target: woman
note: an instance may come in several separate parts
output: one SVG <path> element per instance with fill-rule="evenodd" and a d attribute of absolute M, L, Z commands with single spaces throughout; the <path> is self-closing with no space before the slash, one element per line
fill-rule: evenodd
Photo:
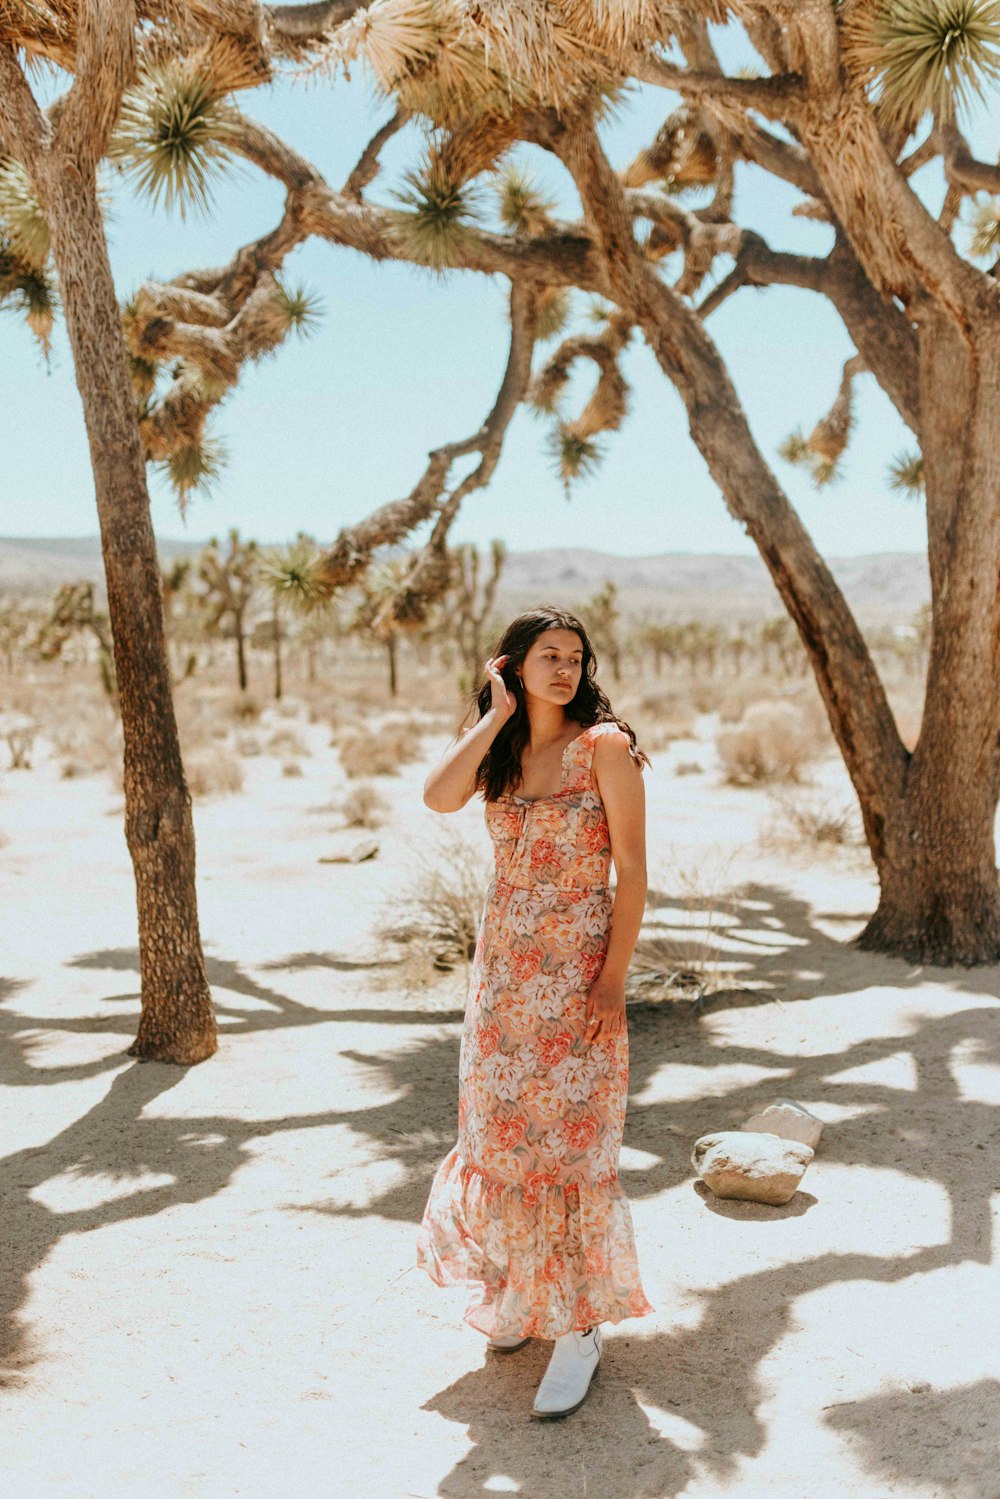
<path fill-rule="evenodd" d="M 458 1141 L 435 1175 L 420 1232 L 417 1259 L 438 1284 L 477 1283 L 483 1294 L 465 1315 L 498 1352 L 512 1352 L 533 1336 L 554 1339 L 552 1356 L 534 1403 L 533 1416 L 564 1416 L 582 1404 L 601 1354 L 600 1324 L 651 1312 L 640 1283 L 629 1208 L 617 1175 L 629 1077 L 624 981 L 643 915 L 646 893 L 643 764 L 632 729 L 615 716 L 595 677 L 595 657 L 582 622 L 564 611 L 542 607 L 514 619 L 486 667 L 488 681 L 477 694 L 479 718 L 446 753 L 425 783 L 424 802 L 439 813 L 455 812 L 482 791 L 496 862 L 477 943 L 461 1049 Z M 607 886 L 612 857 L 618 882 L 614 899 Z"/>

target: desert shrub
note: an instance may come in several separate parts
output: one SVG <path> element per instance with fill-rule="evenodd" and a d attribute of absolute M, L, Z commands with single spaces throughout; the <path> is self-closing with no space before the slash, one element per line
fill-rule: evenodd
<path fill-rule="evenodd" d="M 367 732 L 353 731 L 338 737 L 337 744 L 342 766 L 346 775 L 351 778 L 397 774 L 401 767 L 419 757 L 421 750 L 420 735 L 406 724 L 395 724 Z"/>
<path fill-rule="evenodd" d="M 261 703 L 249 692 L 237 692 L 230 695 L 223 706 L 223 711 L 230 720 L 239 723 L 246 723 L 259 721 L 262 711 Z"/>
<path fill-rule="evenodd" d="M 11 713 L 0 715 L 0 729 L 9 751 L 9 769 L 30 769 L 32 753 L 36 736 L 36 725 L 21 714 Z"/>
<path fill-rule="evenodd" d="M 115 770 L 121 766 L 122 744 L 120 720 L 110 705 L 93 692 L 81 693 L 68 690 L 52 693 L 45 731 L 55 758 L 61 762 L 60 773 L 66 778 Z"/>
<path fill-rule="evenodd" d="M 409 881 L 399 889 L 383 920 L 379 935 L 403 943 L 427 956 L 438 970 L 446 970 L 473 958 L 489 875 L 489 862 L 479 848 L 455 831 L 443 833 L 416 852 Z"/>
<path fill-rule="evenodd" d="M 266 742 L 264 746 L 267 752 L 276 756 L 301 757 L 306 757 L 310 754 L 310 750 L 301 735 L 288 728 L 282 728 L 274 732 Z"/>
<path fill-rule="evenodd" d="M 772 790 L 773 817 L 760 834 L 762 843 L 781 847 L 798 844 L 814 849 L 841 847 L 857 848 L 866 846 L 858 805 L 805 797 L 784 791 Z"/>
<path fill-rule="evenodd" d="M 249 733 L 245 733 L 238 736 L 236 743 L 236 749 L 239 755 L 248 758 L 259 756 L 262 752 L 262 744 L 259 736 Z"/>
<path fill-rule="evenodd" d="M 675 775 L 680 776 L 684 776 L 703 773 L 704 767 L 699 763 L 695 761 L 680 761 L 675 767 Z"/>
<path fill-rule="evenodd" d="M 370 782 L 360 782 L 349 791 L 340 806 L 340 811 L 346 826 L 373 829 L 383 824 L 391 809 L 388 800 Z"/>
<path fill-rule="evenodd" d="M 244 783 L 244 772 L 239 760 L 233 753 L 214 747 L 211 751 L 197 750 L 185 759 L 185 774 L 192 797 L 202 798 L 213 795 L 232 794 L 242 791 Z"/>
<path fill-rule="evenodd" d="M 700 860 L 696 865 L 685 867 L 675 864 L 655 870 L 647 895 L 647 914 L 630 966 L 626 992 L 632 997 L 690 999 L 698 1006 L 713 991 L 724 985 L 734 962 L 725 953 L 725 930 L 737 921 L 732 911 L 737 895 L 731 887 L 726 861 L 714 868 Z"/>
<path fill-rule="evenodd" d="M 302 777 L 303 771 L 301 766 L 298 761 L 292 760 L 288 760 L 282 763 L 282 776 L 285 778 L 297 778 Z"/>
<path fill-rule="evenodd" d="M 716 745 L 727 783 L 735 785 L 760 785 L 776 782 L 798 782 L 808 765 L 825 753 L 828 746 L 815 717 L 798 704 L 784 701 L 761 701 L 748 707 L 737 725 L 718 734 Z"/>

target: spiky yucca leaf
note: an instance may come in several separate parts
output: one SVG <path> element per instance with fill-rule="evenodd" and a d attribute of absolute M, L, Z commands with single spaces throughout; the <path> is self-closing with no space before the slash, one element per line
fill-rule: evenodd
<path fill-rule="evenodd" d="M 986 202 L 975 206 L 970 223 L 971 233 L 969 244 L 969 253 L 976 257 L 992 259 L 1000 255 L 1000 198 L 994 197 Z"/>
<path fill-rule="evenodd" d="M 913 124 L 929 111 L 949 119 L 957 108 L 966 108 L 974 97 L 982 99 L 984 86 L 1000 78 L 1000 3 L 996 0 L 881 0 L 872 7 L 861 9 L 848 31 L 847 54 L 875 80 L 879 111 L 885 118 Z"/>
<path fill-rule="evenodd" d="M 438 160 L 432 159 L 420 170 L 407 173 L 404 179 L 407 186 L 396 193 L 396 199 L 407 211 L 394 211 L 391 216 L 392 232 L 398 244 L 409 257 L 435 270 L 444 270 L 460 262 L 463 245 L 468 241 L 470 223 L 479 216 L 478 194 L 473 186 L 453 179 Z"/>
<path fill-rule="evenodd" d="M 158 366 L 155 361 L 142 356 L 137 356 L 129 354 L 130 375 L 133 391 L 142 409 L 147 408 L 155 390 L 158 372 Z"/>
<path fill-rule="evenodd" d="M 509 164 L 499 175 L 497 186 L 500 218 L 506 227 L 515 231 L 534 235 L 543 233 L 551 227 L 551 215 L 554 211 L 554 204 L 539 192 L 530 173 L 516 164 Z"/>
<path fill-rule="evenodd" d="M 588 477 L 595 472 L 603 457 L 603 451 L 599 443 L 593 438 L 578 436 L 566 426 L 561 424 L 550 434 L 547 445 L 558 473 L 568 493 L 572 481 Z"/>
<path fill-rule="evenodd" d="M 283 548 L 269 548 L 261 553 L 259 567 L 261 578 L 279 603 L 287 603 L 300 614 L 308 614 L 327 605 L 331 600 L 331 591 L 324 581 L 321 555 L 315 543 L 301 533 L 293 543 Z"/>
<path fill-rule="evenodd" d="M 889 469 L 889 487 L 896 492 L 900 492 L 912 497 L 922 493 L 924 488 L 924 463 L 921 454 L 912 452 L 902 452 L 893 459 Z"/>
<path fill-rule="evenodd" d="M 220 478 L 226 461 L 225 449 L 219 441 L 203 436 L 200 441 L 188 443 L 171 452 L 159 465 L 165 474 L 174 490 L 181 516 L 185 517 L 190 496 L 196 490 L 206 494 L 212 490 Z"/>
<path fill-rule="evenodd" d="M 278 316 L 284 326 L 285 334 L 292 333 L 305 338 L 316 329 L 322 316 L 323 304 L 319 297 L 307 291 L 302 285 L 288 286 L 279 283 L 273 299 Z"/>
<path fill-rule="evenodd" d="M 20 163 L 8 158 L 0 158 L 0 226 L 13 254 L 28 271 L 43 272 L 49 259 L 50 249 L 50 235 L 49 228 L 27 173 Z"/>
<path fill-rule="evenodd" d="M 810 451 L 801 429 L 797 429 L 782 442 L 777 451 L 780 457 L 794 465 L 802 465 L 810 459 Z"/>
<path fill-rule="evenodd" d="M 539 301 L 539 312 L 536 338 L 543 342 L 562 332 L 568 323 L 572 313 L 572 296 L 568 288 L 546 288 Z"/>
<path fill-rule="evenodd" d="M 49 356 L 57 304 L 57 297 L 53 284 L 44 270 L 39 271 L 27 266 L 14 254 L 5 239 L 0 238 L 0 308 L 7 304 L 11 309 L 24 315 L 29 328 L 41 345 L 45 356 Z"/>
<path fill-rule="evenodd" d="M 218 82 L 198 59 L 173 59 L 148 71 L 125 96 L 110 153 L 153 204 L 177 209 L 183 219 L 191 207 L 206 214 L 211 207 L 213 186 L 230 167 L 229 149 L 236 127 L 220 95 Z"/>

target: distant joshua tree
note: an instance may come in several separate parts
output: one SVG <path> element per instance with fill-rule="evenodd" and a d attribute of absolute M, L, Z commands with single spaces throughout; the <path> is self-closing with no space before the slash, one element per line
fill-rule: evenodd
<path fill-rule="evenodd" d="M 59 656 L 68 640 L 74 635 L 82 632 L 90 634 L 96 639 L 98 647 L 98 666 L 102 685 L 111 701 L 117 704 L 118 699 L 111 634 L 108 616 L 95 605 L 94 586 L 88 582 L 62 585 L 57 592 L 50 614 L 41 625 L 36 638 L 36 648 L 42 660 L 54 660 Z"/>
<path fill-rule="evenodd" d="M 259 554 L 255 541 L 241 541 L 238 530 L 234 528 L 229 531 L 227 550 L 222 550 L 217 539 L 213 537 L 197 558 L 195 572 L 199 587 L 198 599 L 206 632 L 234 640 L 236 652 L 237 678 L 240 691 L 245 691 L 248 685 L 246 647 L 249 630 L 249 614 L 259 579 Z"/>
<path fill-rule="evenodd" d="M 455 613 L 450 618 L 461 652 L 465 676 L 471 685 L 482 671 L 484 656 L 483 634 L 495 606 L 497 589 L 506 559 L 506 547 L 500 539 L 494 539 L 490 545 L 491 568 L 488 576 L 482 576 L 480 550 L 472 544 L 455 549 L 453 553 L 456 562 L 455 579 L 450 597 L 454 602 Z"/>

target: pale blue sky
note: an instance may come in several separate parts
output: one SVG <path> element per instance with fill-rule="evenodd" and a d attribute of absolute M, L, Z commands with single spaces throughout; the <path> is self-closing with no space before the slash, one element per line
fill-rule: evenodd
<path fill-rule="evenodd" d="M 376 265 L 354 252 L 312 240 L 291 257 L 286 270 L 321 296 L 325 311 L 318 332 L 244 373 L 240 386 L 216 415 L 214 427 L 230 458 L 216 491 L 193 499 L 185 527 L 167 486 L 153 477 L 153 516 L 158 535 L 198 539 L 234 526 L 264 542 L 287 539 L 301 528 L 325 540 L 379 504 L 407 493 L 422 470 L 428 448 L 472 432 L 492 405 L 506 356 L 505 281 L 464 272 L 439 277 L 397 264 Z M 517 414 L 490 489 L 471 496 L 452 534 L 457 542 L 501 536 L 513 550 L 573 545 L 637 555 L 667 551 L 748 552 L 754 549 L 727 511 L 690 438 L 680 399 L 637 337 L 623 362 L 633 393 L 623 430 L 607 439 L 607 456 L 597 475 L 576 485 L 568 502 L 544 448 L 545 424 L 524 410 Z M 820 547 L 830 555 L 923 548 L 923 508 L 889 493 L 884 472 L 892 456 L 913 442 L 871 376 L 861 379 L 855 430 L 842 481 L 817 494 L 804 474 L 777 458 L 775 448 L 794 426 L 809 427 L 832 401 L 851 343 L 825 300 L 792 288 L 740 292 L 709 318 L 707 326 L 726 358 L 757 438 Z M 86 444 L 67 342 L 60 329 L 48 370 L 24 324 L 9 313 L 0 318 L 0 438 L 4 460 L 0 535 L 85 535 L 97 530 Z M 272 182 L 244 168 L 219 187 L 211 220 L 182 222 L 133 203 L 126 182 L 112 177 L 111 251 L 119 291 L 128 295 L 146 276 L 169 278 L 185 269 L 225 263 L 239 245 L 267 231 L 280 217 L 281 193 Z M 339 184 L 388 110 L 359 79 L 304 86 L 287 82 L 242 98 L 244 109 L 272 126 Z M 774 247 L 821 254 L 829 245 L 829 228 L 789 214 L 798 195 L 752 167 L 737 174 L 736 218 L 762 232 Z M 604 133 L 612 159 L 622 166 L 649 140 L 677 100 L 660 89 L 636 91 Z M 419 153 L 413 127 L 390 144 L 374 197 L 384 199 Z M 538 152 L 526 152 L 563 213 L 573 213 L 573 198 L 557 164 Z M 996 131 L 983 111 L 971 124 L 972 141 L 983 154 L 996 155 Z M 933 166 L 917 179 L 935 210 L 943 189 Z M 727 46 L 729 67 L 744 58 Z"/>

